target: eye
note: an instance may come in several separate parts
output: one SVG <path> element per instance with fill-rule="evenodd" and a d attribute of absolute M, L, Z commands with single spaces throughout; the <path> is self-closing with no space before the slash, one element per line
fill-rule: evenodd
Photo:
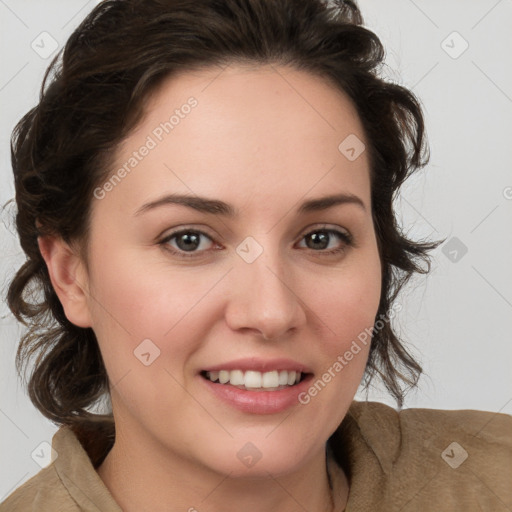
<path fill-rule="evenodd" d="M 198 253 L 208 250 L 208 245 L 214 242 L 208 235 L 201 231 L 197 230 L 185 229 L 169 234 L 159 243 L 171 252 L 180 256 L 187 257 L 191 257 L 198 256 Z M 211 243 L 203 243 L 205 238 Z"/>
<path fill-rule="evenodd" d="M 183 229 L 178 231 L 171 233 L 159 242 L 166 250 L 180 257 L 199 257 L 205 252 L 212 249 L 212 245 L 218 247 L 210 236 L 200 230 L 190 229 Z M 353 240 L 350 233 L 334 229 L 319 228 L 311 231 L 302 237 L 301 242 L 305 242 L 305 248 L 310 249 L 320 255 L 333 255 L 345 251 L 348 247 L 353 245 Z M 298 245 L 304 249 L 304 245 Z"/>
<path fill-rule="evenodd" d="M 327 255 L 339 253 L 346 250 L 347 247 L 353 245 L 353 240 L 351 235 L 347 232 L 331 229 L 326 229 L 322 228 L 311 231 L 305 235 L 302 240 L 306 242 L 306 248 L 311 249 L 316 252 L 320 252 Z M 331 246 L 333 242 L 335 246 Z"/>

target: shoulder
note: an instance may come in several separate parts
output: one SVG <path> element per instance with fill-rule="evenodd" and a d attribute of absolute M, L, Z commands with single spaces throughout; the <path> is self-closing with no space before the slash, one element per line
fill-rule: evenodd
<path fill-rule="evenodd" d="M 353 402 L 349 413 L 366 445 L 378 461 L 387 492 L 402 499 L 403 511 L 412 510 L 423 502 L 442 505 L 453 504 L 456 510 L 510 510 L 512 506 L 512 415 L 474 410 L 447 410 L 412 408 L 398 411 L 386 405 L 374 402 Z"/>
<path fill-rule="evenodd" d="M 398 411 L 387 405 L 375 402 L 353 402 L 349 413 L 363 430 L 368 433 L 373 431 L 386 432 L 392 437 L 399 438 L 404 436 L 437 437 L 445 435 L 459 435 L 467 439 L 471 445 L 481 442 L 492 442 L 512 448 L 512 415 L 487 411 L 471 410 L 447 410 L 420 408 L 411 408 Z"/>
<path fill-rule="evenodd" d="M 93 461 L 98 453 L 102 452 L 107 442 L 98 430 L 95 441 L 91 435 L 87 451 L 72 429 L 63 425 L 54 435 L 52 443 L 52 452 L 55 452 L 54 459 L 49 466 L 42 470 L 12 493 L 0 505 L 0 512 L 53 512 L 57 511 L 68 512 L 78 512 L 88 510 L 102 510 L 117 511 L 121 510 L 115 502 L 94 468 Z"/>
<path fill-rule="evenodd" d="M 55 467 L 55 463 L 53 463 L 43 469 L 8 496 L 8 498 L 0 504 L 0 512 L 31 512 L 29 511 L 38 512 L 53 511 L 57 510 L 73 512 L 80 510 L 72 499 L 60 480 Z"/>

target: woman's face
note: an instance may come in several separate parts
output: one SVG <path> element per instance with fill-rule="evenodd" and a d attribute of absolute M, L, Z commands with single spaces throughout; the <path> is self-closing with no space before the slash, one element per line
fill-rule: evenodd
<path fill-rule="evenodd" d="M 90 323 L 97 337 L 110 380 L 117 434 L 141 454 L 169 457 L 233 476 L 283 474 L 318 454 L 347 411 L 363 375 L 369 348 L 357 338 L 373 325 L 381 292 L 380 264 L 371 212 L 369 166 L 362 128 L 355 111 L 344 95 L 312 75 L 280 67 L 244 68 L 232 65 L 221 72 L 216 68 L 185 74 L 166 81 L 151 99 L 144 120 L 119 148 L 111 169 L 116 176 L 96 189 L 92 207 L 87 286 Z M 292 387 L 282 383 L 295 382 L 292 371 L 303 372 L 302 381 Z M 206 370 L 211 378 L 231 379 L 226 383 L 209 381 Z M 336 196 L 336 201 L 320 199 Z"/>

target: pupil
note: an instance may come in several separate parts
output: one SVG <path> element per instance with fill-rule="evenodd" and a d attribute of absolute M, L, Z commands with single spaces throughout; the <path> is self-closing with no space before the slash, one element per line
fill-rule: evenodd
<path fill-rule="evenodd" d="M 187 233 L 180 236 L 179 236 L 177 240 L 178 246 L 180 246 L 180 249 L 185 250 L 196 249 L 199 244 L 199 238 L 198 234 L 193 234 Z M 185 243 L 181 243 L 179 242 L 184 242 Z"/>
<path fill-rule="evenodd" d="M 312 248 L 318 248 L 323 249 L 327 247 L 328 243 L 328 233 L 323 231 L 319 231 L 319 232 L 311 234 L 310 236 L 310 240 L 315 244 L 319 244 L 322 246 L 320 247 L 317 246 Z"/>

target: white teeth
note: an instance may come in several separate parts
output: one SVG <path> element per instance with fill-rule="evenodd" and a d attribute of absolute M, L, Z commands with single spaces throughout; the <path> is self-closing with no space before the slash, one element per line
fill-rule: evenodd
<path fill-rule="evenodd" d="M 270 371 L 272 372 L 267 372 L 263 374 L 262 382 L 262 386 L 265 388 L 274 388 L 279 386 L 279 373 L 276 371 Z"/>
<path fill-rule="evenodd" d="M 288 383 L 288 372 L 284 371 L 280 371 L 282 372 L 279 372 L 279 385 L 287 385 Z"/>
<path fill-rule="evenodd" d="M 240 385 L 244 385 L 245 380 L 244 379 L 244 373 L 240 370 L 234 370 L 230 372 L 230 384 L 236 386 Z"/>
<path fill-rule="evenodd" d="M 219 381 L 222 384 L 230 384 L 234 386 L 244 386 L 248 389 L 276 389 L 282 386 L 291 386 L 299 382 L 301 378 L 301 372 L 283 370 L 279 371 L 276 370 L 267 372 L 249 371 L 244 372 L 240 370 L 223 370 L 219 371 L 214 371 L 206 372 L 206 377 L 213 382 Z"/>
<path fill-rule="evenodd" d="M 219 382 L 222 384 L 224 384 L 230 381 L 230 372 L 228 371 L 223 370 L 219 371 Z"/>
<path fill-rule="evenodd" d="M 254 371 L 246 371 L 244 377 L 244 384 L 246 388 L 258 388 L 262 387 L 262 375 L 260 372 Z"/>

